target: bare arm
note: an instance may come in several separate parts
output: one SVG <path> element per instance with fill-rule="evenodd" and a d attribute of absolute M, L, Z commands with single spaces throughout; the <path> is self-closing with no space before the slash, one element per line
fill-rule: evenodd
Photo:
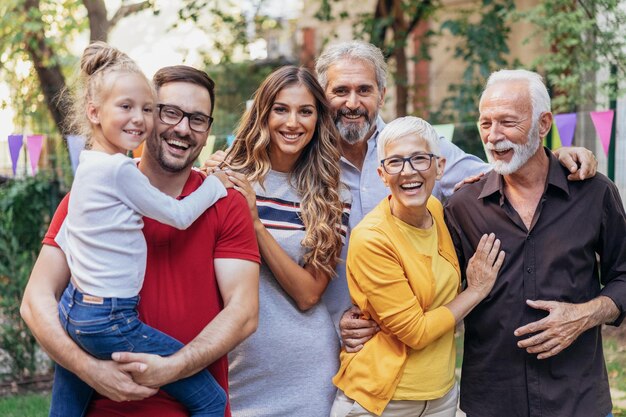
<path fill-rule="evenodd" d="M 256 199 L 254 191 L 244 175 L 231 171 L 227 171 L 230 180 L 235 184 L 235 188 L 245 196 L 251 210 L 254 227 L 261 255 L 264 260 L 281 286 L 297 304 L 298 308 L 304 311 L 310 309 L 319 302 L 330 280 L 330 276 L 308 265 L 303 267 L 296 263 L 283 249 L 260 221 L 256 207 Z M 336 265 L 331 265 L 333 269 Z"/>
<path fill-rule="evenodd" d="M 44 245 L 35 264 L 25 291 L 20 310 L 22 317 L 44 350 L 58 363 L 75 374 L 101 394 L 115 401 L 138 400 L 155 394 L 156 390 L 135 384 L 127 371 L 134 370 L 139 372 L 146 366 L 138 363 L 130 363 L 122 367 L 110 361 L 97 360 L 82 350 L 66 333 L 62 327 L 58 315 L 57 304 L 62 292 L 68 284 L 70 273 L 64 253 L 57 247 Z"/>
<path fill-rule="evenodd" d="M 255 262 L 238 259 L 215 259 L 216 276 L 224 304 L 224 309 L 188 344 L 175 354 L 169 357 L 141 353 L 119 352 L 114 354 L 113 359 L 121 363 L 132 362 L 140 362 L 147 365 L 147 370 L 132 374 L 136 382 L 146 386 L 159 387 L 171 382 L 190 376 L 202 370 L 230 351 L 256 330 L 258 319 L 258 289 L 259 265 Z"/>

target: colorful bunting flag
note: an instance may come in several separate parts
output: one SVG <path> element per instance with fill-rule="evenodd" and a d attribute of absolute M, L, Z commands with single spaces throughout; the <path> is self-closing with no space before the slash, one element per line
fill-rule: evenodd
<path fill-rule="evenodd" d="M 576 127 L 576 113 L 568 113 L 564 114 L 558 114 L 554 116 L 554 122 L 557 128 L 562 146 L 568 147 L 572 145 Z M 557 148 L 553 146 L 553 149 L 557 149 Z"/>
<path fill-rule="evenodd" d="M 132 154 L 133 158 L 140 158 L 143 152 L 145 141 L 141 143 L 136 149 L 132 150 Z"/>
<path fill-rule="evenodd" d="M 42 135 L 28 135 L 27 138 L 27 149 L 29 157 L 31 167 L 31 171 L 32 175 L 36 175 L 38 171 L 38 165 L 41 152 L 43 146 L 44 136 Z"/>
<path fill-rule="evenodd" d="M 555 150 L 563 146 L 562 143 L 556 123 L 555 124 L 554 120 L 551 128 L 552 136 L 552 143 L 551 150 Z M 543 146 L 548 146 L 547 140 L 547 136 L 543 141 Z"/>
<path fill-rule="evenodd" d="M 23 135 L 8 135 L 8 142 L 9 148 L 12 164 L 13 176 L 15 177 L 16 173 L 17 165 L 20 153 L 23 146 Z"/>
<path fill-rule="evenodd" d="M 79 157 L 80 153 L 84 148 L 86 142 L 84 136 L 74 135 L 68 135 L 66 138 L 73 173 L 75 174 L 77 167 L 79 163 Z"/>
<path fill-rule="evenodd" d="M 451 141 L 453 140 L 453 135 L 455 127 L 454 124 L 441 124 L 437 125 L 433 125 L 433 127 L 439 137 L 443 137 Z"/>
<path fill-rule="evenodd" d="M 612 129 L 613 120 L 614 114 L 614 110 L 607 110 L 609 111 L 594 112 L 590 112 L 590 115 L 594 124 L 597 133 L 599 137 L 605 153 L 605 155 L 608 155 L 608 149 L 610 144 Z"/>

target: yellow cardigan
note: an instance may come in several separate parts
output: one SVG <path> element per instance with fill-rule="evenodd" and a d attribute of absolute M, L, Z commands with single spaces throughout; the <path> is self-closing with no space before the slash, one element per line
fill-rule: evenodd
<path fill-rule="evenodd" d="M 347 261 L 347 280 L 353 303 L 361 309 L 366 317 L 374 319 L 382 328 L 358 353 L 348 353 L 343 350 L 340 355 L 341 367 L 332 382 L 349 397 L 374 414 L 380 415 L 394 394 L 408 356 L 407 347 L 420 350 L 455 327 L 455 319 L 450 310 L 444 306 L 428 311 L 434 298 L 435 285 L 430 256 L 418 253 L 396 225 L 392 216 L 388 197 L 369 213 L 351 233 Z M 452 241 L 444 221 L 442 204 L 432 196 L 426 203 L 438 231 L 438 253 L 455 267 L 460 281 L 460 269 Z"/>

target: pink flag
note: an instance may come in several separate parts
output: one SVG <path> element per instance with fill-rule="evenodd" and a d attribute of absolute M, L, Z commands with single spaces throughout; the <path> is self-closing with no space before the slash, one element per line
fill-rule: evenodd
<path fill-rule="evenodd" d="M 32 175 L 36 175 L 38 171 L 38 164 L 43 144 L 44 135 L 31 135 L 27 137 L 27 148 L 31 166 L 32 171 Z"/>
<path fill-rule="evenodd" d="M 572 145 L 576 126 L 576 113 L 568 113 L 566 114 L 559 114 L 555 115 L 554 120 L 558 130 L 561 141 L 562 146 L 568 147 Z"/>
<path fill-rule="evenodd" d="M 75 135 L 67 135 L 67 145 L 73 172 L 75 175 L 77 167 L 79 163 L 79 158 L 80 152 L 84 149 L 85 145 L 85 139 L 83 136 Z"/>
<path fill-rule="evenodd" d="M 590 112 L 591 117 L 604 150 L 606 155 L 608 155 L 608 150 L 610 142 L 611 136 L 614 113 L 614 110 L 606 110 L 608 111 L 594 112 Z"/>
<path fill-rule="evenodd" d="M 13 176 L 17 175 L 16 174 L 17 164 L 19 157 L 19 155 L 23 145 L 23 135 L 8 135 L 8 141 L 9 147 L 12 164 Z"/>

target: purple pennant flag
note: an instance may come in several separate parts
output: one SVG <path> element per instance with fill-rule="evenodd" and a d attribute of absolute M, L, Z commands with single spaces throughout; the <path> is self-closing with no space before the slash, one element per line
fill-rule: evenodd
<path fill-rule="evenodd" d="M 568 113 L 566 114 L 558 114 L 554 116 L 555 121 L 561 141 L 563 147 L 569 147 L 572 145 L 576 126 L 576 113 Z"/>
<path fill-rule="evenodd" d="M 36 175 L 38 171 L 38 164 L 43 144 L 44 135 L 29 135 L 27 138 L 27 149 L 31 165 L 32 175 Z"/>
<path fill-rule="evenodd" d="M 75 135 L 67 135 L 67 144 L 71 163 L 73 172 L 75 175 L 77 167 L 79 163 L 79 158 L 80 152 L 84 149 L 85 145 L 85 139 L 83 136 Z"/>
<path fill-rule="evenodd" d="M 18 159 L 23 145 L 23 135 L 8 135 L 8 141 L 9 147 L 12 163 L 13 176 L 15 177 L 16 173 Z"/>

